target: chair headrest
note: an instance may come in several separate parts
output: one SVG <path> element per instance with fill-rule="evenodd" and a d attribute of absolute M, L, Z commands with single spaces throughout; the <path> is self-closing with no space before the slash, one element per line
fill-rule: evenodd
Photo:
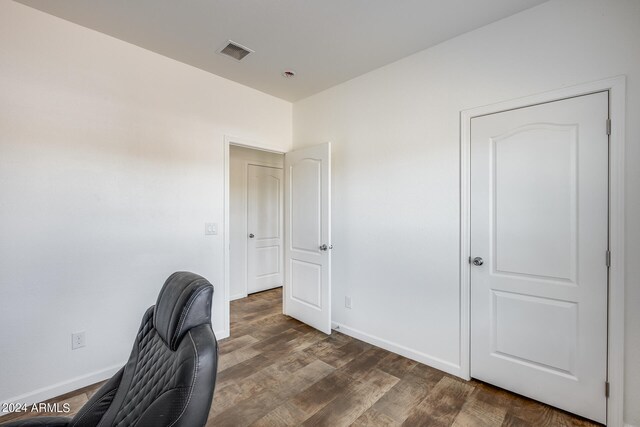
<path fill-rule="evenodd" d="M 188 330 L 199 325 L 211 323 L 211 310 L 213 287 L 205 278 L 190 272 L 177 272 L 168 277 L 160 293 L 154 311 L 153 324 L 159 335 L 172 350 L 176 350 L 182 338 Z"/>

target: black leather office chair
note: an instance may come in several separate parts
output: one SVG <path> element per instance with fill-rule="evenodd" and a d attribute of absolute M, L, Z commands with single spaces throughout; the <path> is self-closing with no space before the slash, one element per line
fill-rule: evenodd
<path fill-rule="evenodd" d="M 73 418 L 57 417 L 39 417 L 2 424 L 2 427 L 26 427 L 37 426 L 60 427 L 130 426 L 143 427 L 196 427 L 205 425 L 212 401 L 217 371 L 217 342 L 211 326 L 211 309 L 213 286 L 205 279 L 190 272 L 176 272 L 167 279 L 159 295 L 156 305 L 149 308 L 144 315 L 131 355 L 126 365 L 98 390 Z"/>

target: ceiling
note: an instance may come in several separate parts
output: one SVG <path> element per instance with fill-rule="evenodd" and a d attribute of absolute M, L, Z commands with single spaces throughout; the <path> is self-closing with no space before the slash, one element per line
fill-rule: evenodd
<path fill-rule="evenodd" d="M 547 0 L 256 0 L 29 0 L 15 0 L 24 4 L 215 74 L 289 101 L 296 101 L 451 38 L 542 3 Z M 255 50 L 240 63 L 217 53 L 229 39 Z M 294 69 L 297 74 L 295 78 L 285 79 L 281 74 L 284 69 Z"/>

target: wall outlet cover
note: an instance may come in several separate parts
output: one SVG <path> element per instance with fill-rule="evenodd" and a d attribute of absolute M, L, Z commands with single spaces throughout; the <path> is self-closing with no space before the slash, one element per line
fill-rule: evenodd
<path fill-rule="evenodd" d="M 80 332 L 72 333 L 72 350 L 78 349 L 86 346 L 86 334 L 85 330 Z"/>

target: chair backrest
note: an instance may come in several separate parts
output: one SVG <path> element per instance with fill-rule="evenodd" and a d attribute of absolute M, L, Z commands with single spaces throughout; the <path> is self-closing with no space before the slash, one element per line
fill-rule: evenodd
<path fill-rule="evenodd" d="M 217 366 L 217 342 L 211 327 L 211 310 L 213 287 L 206 279 L 190 272 L 176 272 L 167 279 L 159 295 L 156 305 L 149 308 L 144 315 L 128 362 L 113 378 L 104 385 L 68 424 L 73 427 L 104 426 L 151 426 L 156 427 L 183 426 L 196 427 L 205 425 L 211 404 L 215 385 Z"/>

